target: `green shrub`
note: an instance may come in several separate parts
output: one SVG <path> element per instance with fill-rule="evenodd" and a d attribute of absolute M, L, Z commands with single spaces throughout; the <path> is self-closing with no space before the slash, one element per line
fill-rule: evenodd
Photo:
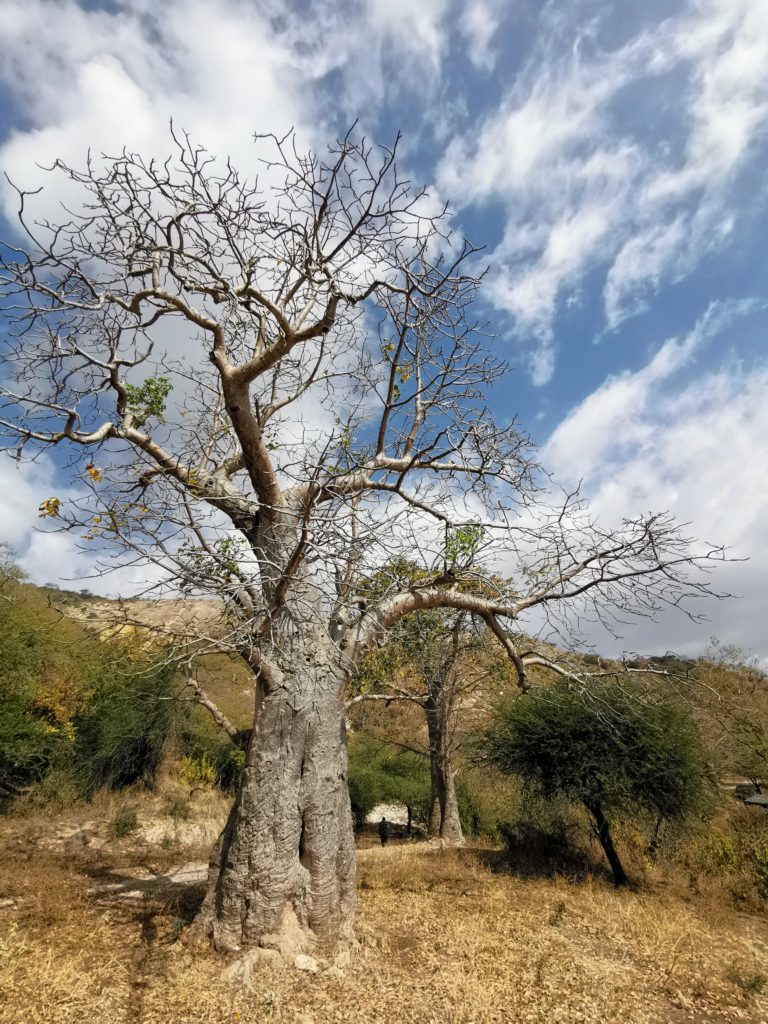
<path fill-rule="evenodd" d="M 426 759 L 409 752 L 403 752 L 362 732 L 350 737 L 348 757 L 348 783 L 353 814 L 358 828 L 362 827 L 368 814 L 379 803 L 399 803 L 410 807 L 416 822 L 425 824 L 428 812 L 430 792 L 429 770 Z"/>
<path fill-rule="evenodd" d="M 171 731 L 174 712 L 171 668 L 163 666 L 157 669 L 143 671 L 139 666 L 129 675 L 117 674 L 95 686 L 90 703 L 73 719 L 76 737 L 74 754 L 75 766 L 81 792 L 87 797 L 101 787 L 117 790 L 139 782 L 151 787 L 167 739 Z"/>
<path fill-rule="evenodd" d="M 768 900 L 768 828 L 746 837 L 742 846 L 745 869 L 753 881 L 755 890 L 760 898 Z"/>
<path fill-rule="evenodd" d="M 231 743 L 226 742 L 219 744 L 214 760 L 215 770 L 215 780 L 217 788 L 223 792 L 230 793 L 234 792 L 237 787 L 245 760 L 245 752 Z"/>
<path fill-rule="evenodd" d="M 138 829 L 139 823 L 136 811 L 131 807 L 125 806 L 119 809 L 108 825 L 107 830 L 107 835 L 110 840 L 117 840 L 126 837 Z"/>
<path fill-rule="evenodd" d="M 462 828 L 465 835 L 474 838 L 484 837 L 495 844 L 502 841 L 501 826 L 523 815 L 521 787 L 517 779 L 504 776 L 490 768 L 467 767 L 457 776 L 457 794 Z"/>
<path fill-rule="evenodd" d="M 704 808 L 713 789 L 713 773 L 697 729 L 685 707 L 626 683 L 593 683 L 585 690 L 560 682 L 524 697 L 517 697 L 500 705 L 480 744 L 488 762 L 500 771 L 519 776 L 529 792 L 546 798 L 559 797 L 584 806 L 592 817 L 595 834 L 602 845 L 617 885 L 628 881 L 612 836 L 612 822 L 619 820 L 640 822 L 649 816 L 681 820 Z"/>
<path fill-rule="evenodd" d="M 32 701 L 17 694 L 5 693 L 0 703 L 0 800 L 7 800 L 19 794 L 28 786 L 43 778 L 55 757 L 62 738 L 56 727 L 35 714 Z"/>
<path fill-rule="evenodd" d="M 190 787 L 211 787 L 215 785 L 216 777 L 215 766 L 205 750 L 200 756 L 186 755 L 182 756 L 179 767 L 180 778 Z"/>

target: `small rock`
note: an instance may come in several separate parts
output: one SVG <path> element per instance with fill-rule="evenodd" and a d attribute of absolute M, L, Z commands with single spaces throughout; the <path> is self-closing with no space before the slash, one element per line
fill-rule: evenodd
<path fill-rule="evenodd" d="M 325 972 L 326 976 L 340 981 L 346 978 L 345 972 L 338 967 L 332 964 Z"/>
<path fill-rule="evenodd" d="M 223 977 L 227 980 L 248 987 L 251 983 L 254 972 L 260 964 L 279 959 L 279 952 L 273 949 L 257 948 L 250 951 L 229 966 L 223 973 Z"/>
<path fill-rule="evenodd" d="M 336 956 L 334 960 L 334 964 L 337 968 L 342 969 L 348 967 L 351 961 L 351 956 L 349 950 L 341 950 Z"/>
<path fill-rule="evenodd" d="M 299 970 L 314 973 L 318 973 L 318 965 L 315 959 L 305 954 L 298 954 L 294 960 L 294 966 Z"/>
<path fill-rule="evenodd" d="M 16 900 L 9 898 L 0 899 L 0 909 L 5 909 L 14 908 L 16 905 Z"/>

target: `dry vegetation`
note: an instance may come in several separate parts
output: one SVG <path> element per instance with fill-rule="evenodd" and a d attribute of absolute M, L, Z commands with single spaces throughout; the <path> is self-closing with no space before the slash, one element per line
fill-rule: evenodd
<path fill-rule="evenodd" d="M 226 808 L 223 799 L 202 793 L 192 800 L 191 819 L 174 819 L 166 797 L 134 801 L 144 828 L 122 839 L 105 838 L 124 798 L 88 808 L 89 819 L 50 823 L 5 819 L 0 856 L 0 1023 L 5 1024 L 66 1024 L 76 1021 L 194 1024 L 264 1021 L 324 1024 L 353 1021 L 476 1024 L 495 1022 L 714 1022 L 768 1020 L 768 991 L 759 992 L 768 972 L 768 925 L 762 920 L 659 882 L 643 891 L 617 893 L 600 877 L 579 880 L 522 878 L 502 869 L 499 853 L 481 850 L 450 851 L 414 845 L 360 851 L 358 946 L 348 964 L 334 965 L 332 954 L 318 949 L 319 974 L 308 974 L 277 961 L 258 967 L 248 989 L 227 980 L 224 972 L 232 962 L 195 943 L 186 929 L 200 895 L 207 837 Z"/>

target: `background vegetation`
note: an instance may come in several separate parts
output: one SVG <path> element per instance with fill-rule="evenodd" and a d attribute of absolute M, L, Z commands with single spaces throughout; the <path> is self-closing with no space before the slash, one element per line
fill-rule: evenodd
<path fill-rule="evenodd" d="M 520 701 L 495 651 L 472 651 L 472 673 L 481 665 L 487 683 L 470 687 L 470 703 L 458 717 L 457 785 L 463 830 L 470 841 L 505 846 L 510 862 L 523 874 L 586 874 L 604 869 L 595 829 L 582 792 L 598 770 L 602 799 L 620 857 L 632 880 L 642 880 L 652 869 L 677 873 L 694 892 L 713 888 L 740 905 L 768 901 L 768 811 L 744 806 L 734 795 L 734 786 L 763 782 L 768 751 L 768 687 L 764 672 L 738 654 L 714 646 L 704 659 L 669 664 L 674 675 L 635 695 L 606 687 L 587 705 L 562 684 L 540 692 L 548 698 Z M 156 790 L 158 778 L 171 780 L 181 796 L 170 796 L 178 816 L 184 817 L 186 795 L 199 789 L 233 791 L 244 756 L 189 697 L 163 651 L 149 646 L 138 636 L 104 630 L 98 601 L 91 596 L 26 585 L 7 557 L 0 570 L 0 806 L 6 814 L 56 813 L 91 800 L 100 792 Z M 428 748 L 422 708 L 409 703 L 360 703 L 350 710 L 349 786 L 358 829 L 377 805 L 400 804 L 410 810 L 414 835 L 424 835 L 430 800 Z M 200 668 L 201 682 L 240 729 L 250 724 L 250 683 L 235 661 L 209 658 Z M 478 756 L 476 736 L 495 736 L 496 757 Z M 533 769 L 532 751 L 538 741 L 555 771 Z M 527 735 L 528 749 L 518 741 L 507 760 L 498 752 L 516 731 Z M 398 655 L 398 673 L 408 671 Z"/>

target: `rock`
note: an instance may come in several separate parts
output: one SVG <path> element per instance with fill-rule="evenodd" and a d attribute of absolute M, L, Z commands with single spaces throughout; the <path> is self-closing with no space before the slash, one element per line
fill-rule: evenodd
<path fill-rule="evenodd" d="M 225 969 L 223 976 L 226 980 L 246 987 L 251 984 L 254 972 L 261 965 L 279 959 L 280 955 L 277 950 L 262 948 L 257 948 L 250 951 Z"/>
<path fill-rule="evenodd" d="M 335 967 L 341 970 L 349 966 L 351 961 L 351 956 L 349 950 L 342 950 L 335 956 L 334 963 Z"/>
<path fill-rule="evenodd" d="M 294 960 L 294 965 L 296 969 L 307 972 L 314 973 L 318 973 L 318 965 L 315 959 L 305 954 L 298 954 Z"/>
<path fill-rule="evenodd" d="M 324 972 L 326 976 L 334 979 L 340 981 L 344 980 L 346 976 L 343 970 L 336 966 L 332 965 Z"/>

